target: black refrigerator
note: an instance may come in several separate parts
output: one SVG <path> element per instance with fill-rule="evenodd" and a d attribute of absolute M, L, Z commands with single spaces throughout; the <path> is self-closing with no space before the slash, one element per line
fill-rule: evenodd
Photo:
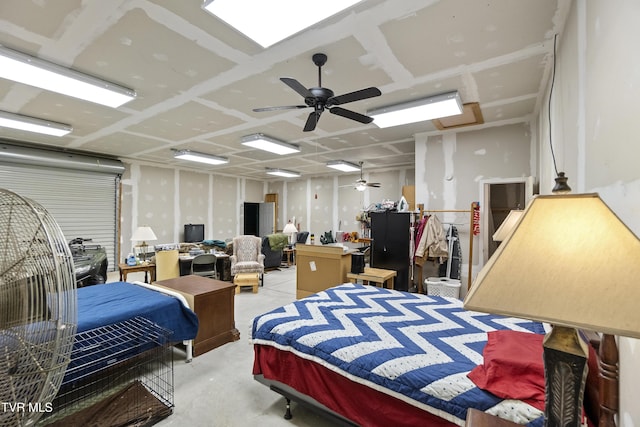
<path fill-rule="evenodd" d="M 395 289 L 403 291 L 408 291 L 410 286 L 410 269 L 411 261 L 409 257 L 410 251 L 411 213 L 407 212 L 383 211 L 378 212 L 369 212 L 371 226 L 372 250 L 370 261 L 371 267 L 398 271 L 394 285 Z"/>

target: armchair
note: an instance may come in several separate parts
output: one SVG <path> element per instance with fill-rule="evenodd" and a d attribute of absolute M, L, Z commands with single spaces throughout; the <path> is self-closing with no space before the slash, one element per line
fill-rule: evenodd
<path fill-rule="evenodd" d="M 233 255 L 230 256 L 231 268 L 231 275 L 234 276 L 239 273 L 259 273 L 262 282 L 264 270 L 264 255 L 261 250 L 262 238 L 251 235 L 236 236 L 233 240 Z"/>

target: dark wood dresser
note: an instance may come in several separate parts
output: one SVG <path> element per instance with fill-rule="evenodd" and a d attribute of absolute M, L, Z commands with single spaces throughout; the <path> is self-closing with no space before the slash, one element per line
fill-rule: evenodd
<path fill-rule="evenodd" d="M 520 425 L 510 421 L 502 419 L 478 410 L 474 409 L 469 409 L 467 412 L 466 427 L 516 427 Z"/>
<path fill-rule="evenodd" d="M 197 356 L 229 342 L 239 340 L 240 334 L 235 326 L 234 311 L 235 285 L 232 283 L 203 277 L 195 275 L 189 275 L 176 278 L 159 281 L 153 284 L 176 291 L 183 295 L 191 308 L 197 315 L 199 322 L 199 327 L 197 335 L 193 343 L 193 355 Z"/>

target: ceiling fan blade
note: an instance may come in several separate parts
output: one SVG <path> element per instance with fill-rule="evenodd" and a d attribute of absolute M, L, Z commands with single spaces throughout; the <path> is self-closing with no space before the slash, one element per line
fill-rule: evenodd
<path fill-rule="evenodd" d="M 258 112 L 262 112 L 271 111 L 282 110 L 295 109 L 308 108 L 308 106 L 306 105 L 291 105 L 289 106 L 277 106 L 269 107 L 255 108 L 251 111 Z"/>
<path fill-rule="evenodd" d="M 373 118 L 356 112 L 339 107 L 332 107 L 329 111 L 334 114 L 347 118 L 363 123 L 367 124 L 372 122 Z"/>
<path fill-rule="evenodd" d="M 367 183 L 366 185 L 370 187 L 380 188 L 381 187 L 381 183 Z"/>
<path fill-rule="evenodd" d="M 304 133 L 305 132 L 313 131 L 316 127 L 319 117 L 320 114 L 315 111 L 310 113 L 303 129 Z"/>
<path fill-rule="evenodd" d="M 292 78 L 283 77 L 279 79 L 284 83 L 303 97 L 306 98 L 310 97 L 313 98 L 313 94 L 305 87 L 301 83 L 296 80 Z"/>
<path fill-rule="evenodd" d="M 332 97 L 328 99 L 326 104 L 330 106 L 333 105 L 338 105 L 379 96 L 381 95 L 381 91 L 375 87 L 368 87 L 370 88 L 363 89 L 345 94 Z"/>

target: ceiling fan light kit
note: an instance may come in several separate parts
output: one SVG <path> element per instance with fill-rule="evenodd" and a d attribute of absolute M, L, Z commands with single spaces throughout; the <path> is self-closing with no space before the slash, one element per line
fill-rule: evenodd
<path fill-rule="evenodd" d="M 191 161 L 213 165 L 218 165 L 225 164 L 229 162 L 228 158 L 195 152 L 190 150 L 176 150 L 174 153 L 174 158 L 182 160 L 186 160 Z"/>
<path fill-rule="evenodd" d="M 319 22 L 344 10 L 361 1 L 362 0 L 324 0 L 320 2 L 307 0 L 281 0 L 275 4 L 261 0 L 205 0 L 201 8 L 219 18 L 264 48 L 268 47 Z"/>
<path fill-rule="evenodd" d="M 298 145 L 288 143 L 272 138 L 260 133 L 242 137 L 241 142 L 243 145 L 277 154 L 282 155 L 291 154 L 300 152 L 300 149 Z"/>
<path fill-rule="evenodd" d="M 267 174 L 286 178 L 296 178 L 301 176 L 302 175 L 298 172 L 283 169 L 275 168 L 267 168 L 266 171 Z"/>
<path fill-rule="evenodd" d="M 44 120 L 28 116 L 26 116 L 0 111 L 0 127 L 10 128 L 60 137 L 70 133 L 73 129 L 70 125 Z"/>
<path fill-rule="evenodd" d="M 335 161 L 330 161 L 326 163 L 326 166 L 343 172 L 356 172 L 360 170 L 360 166 L 343 160 L 337 160 Z"/>
<path fill-rule="evenodd" d="M 116 108 L 136 98 L 136 92 L 132 90 L 97 78 L 92 76 L 39 59 L 5 47 L 0 44 L 0 77 L 28 85 L 74 97 L 88 101 Z"/>
<path fill-rule="evenodd" d="M 313 108 L 314 111 L 309 114 L 304 126 L 303 131 L 307 132 L 315 130 L 316 127 L 322 113 L 326 110 L 333 114 L 347 118 L 365 124 L 371 123 L 373 119 L 357 112 L 340 107 L 338 105 L 380 96 L 381 92 L 378 88 L 372 87 L 362 89 L 336 96 L 332 90 L 322 86 L 322 66 L 327 62 L 327 55 L 321 53 L 317 53 L 312 56 L 313 63 L 318 67 L 318 87 L 307 88 L 295 79 L 286 77 L 279 78 L 280 80 L 304 98 L 305 105 L 295 105 L 255 108 L 253 112 L 261 112 L 292 109 Z"/>
<path fill-rule="evenodd" d="M 462 114 L 463 110 L 462 103 L 458 91 L 452 91 L 422 99 L 367 111 L 367 115 L 372 116 L 377 127 L 383 128 L 445 117 Z"/>

